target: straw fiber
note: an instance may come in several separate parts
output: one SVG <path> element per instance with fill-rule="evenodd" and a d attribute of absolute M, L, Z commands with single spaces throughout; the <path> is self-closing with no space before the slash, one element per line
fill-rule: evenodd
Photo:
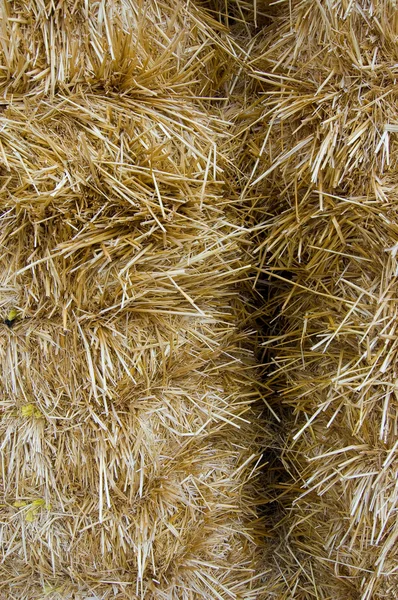
<path fill-rule="evenodd" d="M 231 130 L 224 117 L 224 96 L 235 69 L 225 28 L 199 7 L 180 1 L 45 2 L 34 0 L 1 4 L 0 227 L 0 308 L 4 322 L 0 338 L 1 392 L 1 563 L 0 594 L 7 599 L 153 598 L 160 599 L 257 598 L 263 586 L 259 561 L 263 527 L 258 511 L 261 452 L 267 436 L 261 416 L 261 378 L 255 357 L 258 335 L 251 320 L 253 296 L 248 249 L 251 243 L 240 204 L 226 194 L 225 175 L 233 170 L 222 152 Z"/>

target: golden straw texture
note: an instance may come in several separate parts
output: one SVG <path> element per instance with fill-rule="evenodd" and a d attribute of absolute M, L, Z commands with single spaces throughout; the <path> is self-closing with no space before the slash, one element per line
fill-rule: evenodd
<path fill-rule="evenodd" d="M 258 198 L 259 218 L 257 245 L 259 283 L 274 282 L 272 299 L 264 306 L 271 322 L 268 341 L 271 391 L 280 393 L 282 462 L 291 476 L 276 486 L 285 514 L 279 535 L 286 538 L 270 558 L 279 565 L 272 598 L 398 599 L 398 515 L 397 274 L 397 208 L 398 56 L 397 52 L 398 14 L 395 3 L 384 0 L 335 2 L 306 0 L 283 3 L 271 27 L 257 36 L 255 50 L 248 60 L 257 96 L 247 110 L 248 120 L 240 129 L 251 134 L 246 159 L 248 178 L 245 193 Z"/>
<path fill-rule="evenodd" d="M 34 1 L 1 3 L 0 85 L 1 93 L 0 136 L 0 307 L 4 325 L 0 325 L 1 405 L 0 435 L 1 459 L 0 596 L 9 599 L 151 598 L 169 600 L 220 599 L 255 600 L 263 588 L 258 547 L 262 542 L 263 523 L 259 515 L 261 450 L 268 435 L 261 424 L 261 376 L 255 358 L 258 336 L 251 319 L 253 297 L 249 256 L 250 238 L 244 226 L 246 212 L 226 193 L 225 174 L 234 172 L 222 154 L 230 132 L 223 96 L 236 70 L 233 47 L 224 29 L 203 10 L 183 1 L 44 2 Z"/>

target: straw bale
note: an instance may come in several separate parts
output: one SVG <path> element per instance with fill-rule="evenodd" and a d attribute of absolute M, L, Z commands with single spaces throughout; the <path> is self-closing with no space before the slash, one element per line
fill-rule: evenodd
<path fill-rule="evenodd" d="M 182 1 L 48 2 L 33 0 L 1 4 L 0 84 L 2 110 L 0 116 L 0 310 L 4 323 L 0 325 L 1 405 L 0 436 L 1 460 L 0 597 L 21 600 L 110 598 L 199 599 L 256 599 L 264 587 L 258 558 L 265 525 L 259 515 L 261 452 L 268 435 L 261 414 L 262 377 L 254 355 L 260 339 L 252 321 L 253 297 L 245 212 L 224 181 L 231 168 L 222 154 L 231 129 L 225 119 L 223 94 L 236 67 L 224 28 L 204 10 Z"/>
<path fill-rule="evenodd" d="M 276 598 L 348 598 L 365 600 L 398 598 L 398 503 L 397 284 L 398 268 L 397 221 L 398 127 L 397 55 L 398 13 L 394 2 L 384 0 L 328 2 L 301 1 L 280 3 L 280 11 L 269 28 L 258 35 L 248 63 L 257 93 L 248 103 L 240 131 L 246 138 L 245 156 L 239 160 L 248 175 L 244 193 L 258 199 L 257 251 L 259 285 L 274 282 L 272 298 L 263 308 L 271 324 L 266 346 L 269 350 L 269 389 L 278 394 L 284 431 L 281 437 L 282 462 L 291 476 L 279 485 L 280 503 L 286 512 L 278 531 L 287 538 L 271 558 L 278 565 L 274 588 Z"/>

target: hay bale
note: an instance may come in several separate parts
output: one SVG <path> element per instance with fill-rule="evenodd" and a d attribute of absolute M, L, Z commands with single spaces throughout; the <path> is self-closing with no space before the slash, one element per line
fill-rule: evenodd
<path fill-rule="evenodd" d="M 147 598 L 162 599 L 256 598 L 263 588 L 258 558 L 263 526 L 257 512 L 260 485 L 257 478 L 266 432 L 260 422 L 261 379 L 255 356 L 258 337 L 251 323 L 252 301 L 248 257 L 250 242 L 241 208 L 224 193 L 223 148 L 229 135 L 222 102 L 216 100 L 235 67 L 222 28 L 205 12 L 186 2 L 65 2 L 57 4 L 35 0 L 1 5 L 0 219 L 0 309 L 4 322 L 0 339 L 1 391 L 1 595 L 8 598 Z"/>
<path fill-rule="evenodd" d="M 397 47 L 398 13 L 394 3 L 385 1 L 325 3 L 306 1 L 284 3 L 277 19 L 259 42 L 250 66 L 262 96 L 252 110 L 250 143 L 253 157 L 246 191 L 263 199 L 263 233 L 258 237 L 259 279 L 276 281 L 274 296 L 266 309 L 275 329 L 268 343 L 272 373 L 268 385 L 280 394 L 284 412 L 283 461 L 291 476 L 280 499 L 287 510 L 284 527 L 289 541 L 280 550 L 277 598 L 349 598 L 366 600 L 398 597 L 397 564 L 398 513 L 397 452 L 397 264 Z"/>

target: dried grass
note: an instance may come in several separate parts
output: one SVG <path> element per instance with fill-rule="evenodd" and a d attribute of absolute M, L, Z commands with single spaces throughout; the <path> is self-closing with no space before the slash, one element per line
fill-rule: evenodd
<path fill-rule="evenodd" d="M 262 396 L 261 377 L 254 355 L 259 339 L 252 323 L 250 240 L 245 223 L 251 216 L 228 191 L 225 174 L 235 172 L 223 156 L 229 133 L 223 97 L 239 67 L 239 55 L 222 27 L 205 11 L 182 1 L 45 2 L 35 0 L 1 4 L 0 225 L 0 309 L 4 322 L 0 339 L 1 391 L 1 459 L 0 596 L 9 599 L 67 598 L 254 599 L 265 589 L 258 560 L 264 525 L 259 515 L 261 450 L 267 437 L 257 402 Z"/>
<path fill-rule="evenodd" d="M 397 130 L 398 98 L 396 85 L 398 13 L 394 3 L 385 0 L 329 2 L 281 2 L 280 13 L 268 30 L 258 35 L 248 62 L 256 95 L 248 104 L 239 130 L 247 146 L 239 168 L 248 174 L 244 194 L 256 200 L 259 223 L 257 227 L 258 284 L 274 283 L 274 295 L 264 308 L 272 324 L 268 343 L 271 372 L 268 383 L 270 390 L 279 393 L 283 417 L 282 460 L 291 477 L 275 490 L 287 512 L 278 532 L 287 538 L 271 557 L 279 567 L 272 587 L 274 598 L 347 598 L 369 600 L 398 598 L 397 544 L 398 514 L 397 289 Z"/>
<path fill-rule="evenodd" d="M 4 2 L 0 8 L 0 246 L 0 309 L 4 324 L 0 342 L 1 416 L 0 597 L 20 599 L 154 598 L 163 599 L 391 600 L 398 597 L 397 542 L 398 538 L 397 302 L 398 253 L 397 230 L 397 8 L 390 0 L 298 1 L 205 0 L 194 4 L 180 0 L 55 2 Z M 261 405 L 269 404 L 278 421 L 281 467 L 261 478 L 262 448 L 271 441 Z M 261 340 L 254 319 L 267 323 L 269 337 L 263 345 L 271 374 L 264 385 L 256 354 Z M 281 512 L 260 518 L 259 506 L 270 498 Z M 265 522 L 276 524 L 264 550 Z"/>

